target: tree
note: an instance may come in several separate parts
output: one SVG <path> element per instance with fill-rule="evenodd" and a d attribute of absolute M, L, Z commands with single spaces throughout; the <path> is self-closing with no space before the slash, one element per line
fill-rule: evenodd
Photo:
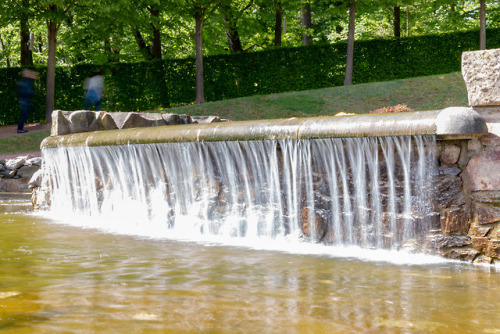
<path fill-rule="evenodd" d="M 354 38 L 355 28 L 356 3 L 356 0 L 349 0 L 349 20 L 348 37 L 347 48 L 346 65 L 344 85 L 352 85 L 353 73 Z"/>
<path fill-rule="evenodd" d="M 45 120 L 50 123 L 51 119 L 51 115 L 55 104 L 55 75 L 56 59 L 57 39 L 57 35 L 63 21 L 68 18 L 68 13 L 75 4 L 75 1 L 64 0 L 54 1 L 48 1 L 38 0 L 37 2 L 40 7 L 40 13 L 45 19 L 47 27 L 48 51 L 47 73 L 46 86 Z"/>
<path fill-rule="evenodd" d="M 309 0 L 306 0 L 306 1 L 302 7 L 301 11 L 302 17 L 302 25 L 304 29 L 303 36 L 303 44 L 304 46 L 308 46 L 312 44 L 312 37 L 311 33 L 312 27 L 311 8 L 311 4 Z"/>
<path fill-rule="evenodd" d="M 239 31 L 239 23 L 244 15 L 254 4 L 254 0 L 235 1 L 227 0 L 223 0 L 218 3 L 219 9 L 223 16 L 223 18 L 229 49 L 231 53 L 242 52 L 244 51 Z"/>
<path fill-rule="evenodd" d="M 205 102 L 204 91 L 203 64 L 203 25 L 206 19 L 207 14 L 212 10 L 215 0 L 185 0 L 188 5 L 189 5 L 188 10 L 195 19 L 195 37 L 196 53 L 195 57 L 196 67 L 196 93 L 195 104 L 200 104 Z"/>
<path fill-rule="evenodd" d="M 480 50 L 485 50 L 486 48 L 486 0 L 480 0 L 480 46 Z"/>

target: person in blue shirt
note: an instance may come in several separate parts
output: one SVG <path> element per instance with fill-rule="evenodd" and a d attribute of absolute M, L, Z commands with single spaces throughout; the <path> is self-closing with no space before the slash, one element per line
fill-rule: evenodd
<path fill-rule="evenodd" d="M 35 94 L 34 84 L 34 80 L 38 80 L 38 73 L 28 69 L 23 69 L 21 74 L 21 78 L 17 84 L 17 91 L 18 99 L 21 111 L 21 116 L 18 124 L 17 133 L 25 133 L 29 131 L 24 130 L 24 124 L 29 114 L 33 107 L 32 104 L 32 100 Z"/>

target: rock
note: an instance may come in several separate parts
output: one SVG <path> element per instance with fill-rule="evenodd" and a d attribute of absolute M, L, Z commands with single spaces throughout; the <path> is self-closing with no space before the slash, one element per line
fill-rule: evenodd
<path fill-rule="evenodd" d="M 38 169 L 32 176 L 28 184 L 29 189 L 34 188 L 39 188 L 42 183 L 43 176 L 43 172 L 42 169 Z"/>
<path fill-rule="evenodd" d="M 70 114 L 69 118 L 71 133 L 76 133 L 96 131 L 100 130 L 99 119 L 99 113 L 93 112 L 94 111 L 78 110 L 80 111 L 75 111 Z"/>
<path fill-rule="evenodd" d="M 5 169 L 5 168 L 4 164 L 0 164 L 0 171 L 4 171 Z"/>
<path fill-rule="evenodd" d="M 463 207 L 455 207 L 451 208 L 447 208 L 441 211 L 440 219 L 442 232 L 446 235 L 467 235 L 469 230 L 470 224 L 468 215 L 466 211 Z"/>
<path fill-rule="evenodd" d="M 11 178 L 15 177 L 16 173 L 16 170 L 4 169 L 6 170 L 1 171 L 0 174 L 3 178 Z"/>
<path fill-rule="evenodd" d="M 113 130 L 118 129 L 118 127 L 111 113 L 106 113 L 102 115 L 101 120 L 101 126 L 102 130 Z"/>
<path fill-rule="evenodd" d="M 480 203 L 475 203 L 475 221 L 479 224 L 483 225 L 486 224 L 490 224 L 498 222 L 500 222 L 500 207 L 497 207 L 486 204 Z"/>
<path fill-rule="evenodd" d="M 446 144 L 444 147 L 440 157 L 440 160 L 443 165 L 452 165 L 457 163 L 460 156 L 461 148 L 455 145 Z"/>
<path fill-rule="evenodd" d="M 491 50 L 486 50 L 467 52 L 462 53 L 462 74 L 467 87 L 469 103 L 472 106 L 483 106 L 500 105 L 500 49 L 493 49 Z"/>
<path fill-rule="evenodd" d="M 193 122 L 193 120 L 191 116 L 187 115 L 180 115 L 181 124 L 192 124 Z"/>
<path fill-rule="evenodd" d="M 492 258 L 499 258 L 500 252 L 500 240 L 490 240 L 487 247 L 486 252 L 485 250 L 485 255 Z"/>
<path fill-rule="evenodd" d="M 41 166 L 42 164 L 42 158 L 40 157 L 35 157 L 26 160 L 25 165 L 30 166 Z"/>
<path fill-rule="evenodd" d="M 20 167 L 24 165 L 26 161 L 26 157 L 21 156 L 13 159 L 8 160 L 5 165 L 6 169 L 15 170 L 19 169 Z"/>
<path fill-rule="evenodd" d="M 158 120 L 152 119 L 148 119 L 135 112 L 130 112 L 126 117 L 122 125 L 121 125 L 120 129 L 124 129 L 142 127 L 150 127 L 157 126 L 158 124 Z M 117 124 L 119 127 L 118 123 Z"/>
<path fill-rule="evenodd" d="M 54 110 L 52 113 L 52 119 L 51 136 L 59 136 L 69 134 L 71 133 L 70 123 L 66 116 L 69 112 L 64 112 L 60 110 Z"/>
<path fill-rule="evenodd" d="M 486 150 L 475 156 L 470 160 L 466 168 L 469 176 L 469 183 L 472 191 L 495 191 L 500 190 L 500 178 L 497 176 L 500 175 L 500 148 Z"/>
<path fill-rule="evenodd" d="M 24 166 L 17 170 L 17 176 L 18 176 L 22 178 L 26 178 L 31 179 L 31 178 L 34 174 L 34 173 L 40 169 L 40 166 L 33 165 L 31 166 Z"/>
<path fill-rule="evenodd" d="M 28 179 L 21 179 L 23 178 L 17 179 L 9 178 L 7 179 L 0 179 L 0 193 L 3 192 L 17 192 L 15 193 L 23 192 L 27 192 L 28 188 L 27 183 L 28 183 Z"/>
<path fill-rule="evenodd" d="M 301 225 L 302 231 L 304 235 L 319 242 L 323 239 L 326 233 L 325 221 L 321 215 L 317 212 L 311 212 L 312 216 L 310 218 L 310 210 L 306 207 L 304 207 L 301 212 L 299 218 L 299 224 Z M 313 220 L 314 228 L 312 232 L 311 220 Z M 313 237 L 311 234 L 313 232 L 316 234 Z"/>
<path fill-rule="evenodd" d="M 167 125 L 173 125 L 182 124 L 182 120 L 180 118 L 178 114 L 174 114 L 169 113 L 165 114 L 160 114 Z"/>
<path fill-rule="evenodd" d="M 486 264 L 488 265 L 492 263 L 492 259 L 489 257 L 482 255 L 481 255 L 474 259 L 473 263 L 476 264 Z"/>
<path fill-rule="evenodd" d="M 462 181 L 460 177 L 451 175 L 440 175 L 434 179 L 436 179 L 434 186 L 435 192 L 435 202 L 437 206 L 439 211 L 444 208 L 452 206 L 459 206 L 465 203 L 462 185 Z"/>
<path fill-rule="evenodd" d="M 207 124 L 212 123 L 221 122 L 221 121 L 220 117 L 216 116 L 191 116 L 193 122 L 201 124 Z"/>
<path fill-rule="evenodd" d="M 464 261 L 469 261 L 469 262 L 473 261 L 475 257 L 479 254 L 480 254 L 478 250 L 472 249 L 451 249 L 450 251 L 445 254 L 447 258 Z"/>
<path fill-rule="evenodd" d="M 429 245 L 430 245 L 434 248 L 439 248 L 437 249 L 446 248 L 461 247 L 471 245 L 471 238 L 464 236 L 452 236 L 436 235 L 432 235 L 434 236 L 429 236 L 427 240 Z"/>
<path fill-rule="evenodd" d="M 118 129 L 121 129 L 123 125 L 129 114 L 128 112 L 113 112 L 115 113 L 111 113 L 107 114 L 110 115 L 114 121 Z"/>
<path fill-rule="evenodd" d="M 487 147 L 499 147 L 500 145 L 500 136 L 497 135 L 492 133 L 490 133 L 486 135 L 481 137 L 481 144 Z"/>

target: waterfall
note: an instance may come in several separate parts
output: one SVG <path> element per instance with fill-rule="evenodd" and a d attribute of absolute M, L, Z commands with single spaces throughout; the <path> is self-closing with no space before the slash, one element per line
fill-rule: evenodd
<path fill-rule="evenodd" d="M 432 213 L 432 167 L 435 163 L 435 138 L 431 136 L 399 136 L 394 137 L 339 138 L 325 139 L 167 143 L 120 145 L 114 146 L 44 148 L 44 182 L 48 210 L 57 214 L 63 213 L 91 220 L 126 225 L 125 221 L 145 229 L 153 227 L 162 231 L 165 235 L 232 238 L 259 238 L 272 239 L 295 238 L 310 242 L 337 245 L 354 245 L 367 248 L 397 249 L 414 244 L 431 230 L 429 217 Z"/>

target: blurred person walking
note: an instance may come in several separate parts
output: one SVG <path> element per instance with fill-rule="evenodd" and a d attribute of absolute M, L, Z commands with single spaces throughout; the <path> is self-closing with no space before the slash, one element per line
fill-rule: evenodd
<path fill-rule="evenodd" d="M 96 111 L 100 111 L 101 106 L 101 102 L 104 89 L 104 78 L 102 74 L 102 70 L 98 70 L 100 71 L 95 72 L 92 77 L 88 78 L 84 81 L 84 88 L 85 92 L 84 99 L 84 109 L 88 111 L 91 106 L 95 105 Z"/>
<path fill-rule="evenodd" d="M 25 133 L 29 131 L 24 130 L 24 124 L 28 117 L 31 110 L 33 109 L 32 100 L 35 94 L 34 80 L 38 80 L 38 73 L 28 69 L 23 69 L 21 73 L 21 78 L 17 84 L 17 91 L 18 99 L 21 111 L 21 116 L 18 124 L 17 133 Z"/>

